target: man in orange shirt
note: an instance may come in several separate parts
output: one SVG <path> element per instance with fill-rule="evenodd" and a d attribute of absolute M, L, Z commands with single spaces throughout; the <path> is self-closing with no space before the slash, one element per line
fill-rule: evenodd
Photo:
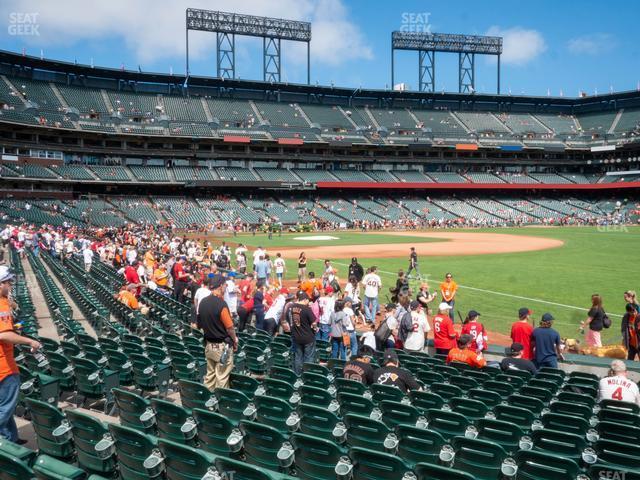
<path fill-rule="evenodd" d="M 322 282 L 315 278 L 315 273 L 309 271 L 308 278 L 301 283 L 300 289 L 305 292 L 311 301 L 315 301 L 315 300 L 319 295 L 322 288 Z"/>
<path fill-rule="evenodd" d="M 134 293 L 136 289 L 136 285 L 130 284 L 128 285 L 123 285 L 120 291 L 117 296 L 117 300 L 125 305 L 130 308 L 136 310 L 139 308 L 139 303 Z"/>
<path fill-rule="evenodd" d="M 19 441 L 16 423 L 13 416 L 18 401 L 20 385 L 19 371 L 14 359 L 14 345 L 18 344 L 27 345 L 31 348 L 33 354 L 42 347 L 38 341 L 19 335 L 14 332 L 12 309 L 15 305 L 9 296 L 11 286 L 14 276 L 8 267 L 3 265 L 0 269 L 0 437 L 13 442 Z"/>
<path fill-rule="evenodd" d="M 455 303 L 455 297 L 458 287 L 457 283 L 452 279 L 452 274 L 446 272 L 445 281 L 440 284 L 440 288 L 442 297 L 444 302 L 450 305 L 453 310 Z"/>
<path fill-rule="evenodd" d="M 486 360 L 483 358 L 481 353 L 477 353 L 473 350 L 468 348 L 473 339 L 472 335 L 466 334 L 462 334 L 458 340 L 458 347 L 451 349 L 447 357 L 446 363 L 449 364 L 452 362 L 458 362 L 467 364 L 472 367 L 481 368 L 486 366 Z"/>

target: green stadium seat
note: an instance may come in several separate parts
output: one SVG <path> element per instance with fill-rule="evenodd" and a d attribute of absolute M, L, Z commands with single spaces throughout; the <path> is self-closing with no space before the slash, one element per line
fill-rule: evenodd
<path fill-rule="evenodd" d="M 256 415 L 255 422 L 273 427 L 283 433 L 287 433 L 287 420 L 293 410 L 293 406 L 287 401 L 274 397 L 256 395 L 252 401 L 256 409 Z"/>
<path fill-rule="evenodd" d="M 597 465 L 620 467 L 625 468 L 636 473 L 640 473 L 640 464 L 638 460 L 640 457 L 640 445 L 618 442 L 611 440 L 600 439 L 591 446 L 597 456 Z"/>
<path fill-rule="evenodd" d="M 294 385 L 298 379 L 298 378 L 294 371 L 288 368 L 274 366 L 270 370 L 268 378 L 283 381 L 290 384 L 290 385 Z"/>
<path fill-rule="evenodd" d="M 355 394 L 356 395 L 363 395 L 367 389 L 365 385 L 360 382 L 352 380 L 341 378 L 337 378 L 334 380 L 334 384 L 338 392 Z"/>
<path fill-rule="evenodd" d="M 233 422 L 237 423 L 244 418 L 244 412 L 251 400 L 242 392 L 230 389 L 217 388 L 214 392 L 214 394 L 218 402 L 218 412 Z"/>
<path fill-rule="evenodd" d="M 0 453 L 1 453 L 10 457 L 14 457 L 30 466 L 36 458 L 36 452 L 28 448 L 9 441 L 10 440 L 0 439 Z"/>
<path fill-rule="evenodd" d="M 165 400 L 154 398 L 151 401 L 151 407 L 155 413 L 157 433 L 159 438 L 164 439 L 191 446 L 195 445 L 197 441 L 197 428 L 196 423 L 187 410 L 181 406 Z"/>
<path fill-rule="evenodd" d="M 532 411 L 527 409 L 510 405 L 506 405 L 500 404 L 495 407 L 493 411 L 496 419 L 516 425 L 524 430 L 529 430 L 534 419 L 534 415 Z"/>
<path fill-rule="evenodd" d="M 224 478 L 239 480 L 293 480 L 294 477 L 278 473 L 253 466 L 241 461 L 223 457 L 217 457 L 215 460 L 215 467 L 218 473 Z"/>
<path fill-rule="evenodd" d="M 430 386 L 435 383 L 445 383 L 445 376 L 439 373 L 433 371 L 427 370 L 419 370 L 416 376 L 416 379 L 423 384 L 427 386 Z"/>
<path fill-rule="evenodd" d="M 505 398 L 512 394 L 517 389 L 521 387 L 525 383 L 522 379 L 515 377 L 516 382 L 513 384 L 505 383 L 506 380 L 497 380 L 498 375 L 497 374 L 496 379 L 485 382 L 482 387 L 484 390 L 494 392 L 500 395 Z"/>
<path fill-rule="evenodd" d="M 130 391 L 117 388 L 112 390 L 121 424 L 124 426 L 136 429 L 149 434 L 155 434 L 155 417 L 150 410 L 150 402 L 142 397 Z"/>
<path fill-rule="evenodd" d="M 36 441 L 38 446 L 39 452 L 61 459 L 66 459 L 70 457 L 74 454 L 73 440 L 71 434 L 71 426 L 66 423 L 66 418 L 59 409 L 47 403 L 32 399 L 26 399 L 26 404 L 36 436 Z"/>
<path fill-rule="evenodd" d="M 316 373 L 309 371 L 303 371 L 301 378 L 305 386 L 310 386 L 327 390 L 331 385 L 331 381 L 326 374 L 322 374 Z"/>
<path fill-rule="evenodd" d="M 512 406 L 526 409 L 532 412 L 536 417 L 540 414 L 545 407 L 544 403 L 539 399 L 534 397 L 517 394 L 512 394 L 507 398 L 508 404 Z"/>
<path fill-rule="evenodd" d="M 596 399 L 592 396 L 584 394 L 565 391 L 562 391 L 557 393 L 557 400 L 570 403 L 586 405 L 589 408 L 593 408 L 596 403 Z"/>
<path fill-rule="evenodd" d="M 239 423 L 239 428 L 243 438 L 243 451 L 247 461 L 252 464 L 267 469 L 278 471 L 280 465 L 278 461 L 277 455 L 282 445 L 287 439 L 287 437 L 274 428 L 254 422 L 244 420 Z"/>
<path fill-rule="evenodd" d="M 466 391 L 475 387 L 478 385 L 478 381 L 476 379 L 463 375 L 451 375 L 448 380 L 451 385 L 454 385 Z"/>
<path fill-rule="evenodd" d="M 76 410 L 68 410 L 66 415 L 71 425 L 73 438 L 79 466 L 84 469 L 93 473 L 112 475 L 116 468 L 116 458 L 113 451 L 105 450 L 99 450 L 95 447 L 102 440 L 105 435 L 109 433 L 107 426 L 92 416 L 82 413 Z"/>
<path fill-rule="evenodd" d="M 132 365 L 127 354 L 123 352 L 102 347 L 107 357 L 107 364 L 109 369 L 119 373 L 119 384 L 123 386 L 129 386 L 133 384 L 133 374 Z"/>
<path fill-rule="evenodd" d="M 640 427 L 640 415 L 620 410 L 617 410 L 609 408 L 602 408 L 597 415 L 597 419 L 601 422 L 606 421 L 623 425 L 627 425 L 635 427 Z"/>
<path fill-rule="evenodd" d="M 482 389 L 484 388 L 474 388 L 469 390 L 468 390 L 467 394 L 470 399 L 473 399 L 481 402 L 485 405 L 490 409 L 501 403 L 503 401 L 503 397 L 499 394 L 493 391 Z"/>
<path fill-rule="evenodd" d="M 202 450 L 163 439 L 158 442 L 161 455 L 160 459 L 164 465 L 166 480 L 201 480 L 215 461 L 216 457 Z"/>
<path fill-rule="evenodd" d="M 410 465 L 414 465 L 421 462 L 437 463 L 440 451 L 446 441 L 442 435 L 435 431 L 408 425 L 398 425 L 395 429 L 393 434 L 395 438 L 390 435 L 385 441 L 385 448 L 389 453 L 393 453 L 397 455 Z"/>
<path fill-rule="evenodd" d="M 27 463 L 26 463 L 19 458 L 4 452 L 0 452 L 0 477 L 3 480 L 25 480 L 34 478 L 34 473 Z"/>
<path fill-rule="evenodd" d="M 634 414 L 640 414 L 640 406 L 636 403 L 627 402 L 609 399 L 604 399 L 599 402 L 600 408 L 605 409 L 615 410 L 627 412 Z"/>
<path fill-rule="evenodd" d="M 262 387 L 265 395 L 278 398 L 285 400 L 289 400 L 293 394 L 295 390 L 293 384 L 286 381 L 276 379 L 272 378 L 265 378 L 262 383 Z"/>
<path fill-rule="evenodd" d="M 382 422 L 371 418 L 353 414 L 346 414 L 342 420 L 347 430 L 346 435 L 346 443 L 351 447 L 359 447 L 382 451 L 385 439 L 392 430 Z"/>
<path fill-rule="evenodd" d="M 430 391 L 440 396 L 447 401 L 451 398 L 456 397 L 461 397 L 465 394 L 464 390 L 457 386 L 445 383 L 434 383 L 430 385 L 429 390 Z"/>
<path fill-rule="evenodd" d="M 239 391 L 245 394 L 248 398 L 252 398 L 254 394 L 260 383 L 253 377 L 232 372 L 230 376 L 229 388 Z"/>
<path fill-rule="evenodd" d="M 520 448 L 520 440 L 524 434 L 523 429 L 513 423 L 506 421 L 485 418 L 478 420 L 475 424 L 478 439 L 490 441 L 500 445 L 508 452 L 512 453 L 516 451 Z"/>
<path fill-rule="evenodd" d="M 481 401 L 469 398 L 458 397 L 454 397 L 449 399 L 448 403 L 452 410 L 463 415 L 470 420 L 476 420 L 484 418 L 489 409 L 489 407 Z"/>
<path fill-rule="evenodd" d="M 119 475 L 122 480 L 147 480 L 150 476 L 144 466 L 144 462 L 153 452 L 158 446 L 158 442 L 156 438 L 135 429 L 115 424 L 110 424 L 108 428 L 114 443 L 116 454 L 118 461 Z"/>
<path fill-rule="evenodd" d="M 583 418 L 575 416 L 558 413 L 547 413 L 541 416 L 541 421 L 544 428 L 559 431 L 576 434 L 584 436 L 589 428 L 589 422 Z"/>
<path fill-rule="evenodd" d="M 476 478 L 469 473 L 430 463 L 423 462 L 415 465 L 413 470 L 418 480 L 472 480 Z"/>
<path fill-rule="evenodd" d="M 326 407 L 332 402 L 333 398 L 330 392 L 324 389 L 311 386 L 304 385 L 299 388 L 298 392 L 300 396 L 300 402 L 302 403 Z"/>
<path fill-rule="evenodd" d="M 336 477 L 334 471 L 336 465 L 345 452 L 337 445 L 333 442 L 325 439 L 299 433 L 293 433 L 289 440 L 295 452 L 295 465 L 296 477 L 306 480 L 323 480 Z"/>
<path fill-rule="evenodd" d="M 213 394 L 201 383 L 188 380 L 179 380 L 178 384 L 182 406 L 187 409 L 191 410 L 196 408 L 208 410 L 212 410 L 216 408 L 217 404 L 217 400 Z"/>
<path fill-rule="evenodd" d="M 378 403 L 378 407 L 381 412 L 381 419 L 383 423 L 392 429 L 399 425 L 409 425 L 414 426 L 421 416 L 421 412 L 414 406 L 400 402 L 388 400 L 383 400 Z"/>
<path fill-rule="evenodd" d="M 336 414 L 322 407 L 318 407 L 313 405 L 299 404 L 297 410 L 297 414 L 300 420 L 299 427 L 299 432 L 311 436 L 328 440 L 334 440 L 333 431 L 340 420 Z"/>
<path fill-rule="evenodd" d="M 518 393 L 523 396 L 535 398 L 541 400 L 545 404 L 549 403 L 553 396 L 553 392 L 547 389 L 542 388 L 533 386 L 525 385 L 520 389 Z"/>
<path fill-rule="evenodd" d="M 466 417 L 456 412 L 433 409 L 429 409 L 426 413 L 428 424 L 428 429 L 438 432 L 447 440 L 459 435 L 464 435 L 469 422 Z"/>
<path fill-rule="evenodd" d="M 546 454 L 570 458 L 579 463 L 583 450 L 587 447 L 587 442 L 584 436 L 565 432 L 552 430 L 544 428 L 532 431 L 531 436 L 533 446 L 533 450 L 548 453 Z"/>
<path fill-rule="evenodd" d="M 435 393 L 415 390 L 417 391 L 410 391 L 409 396 L 412 405 L 417 408 L 423 413 L 427 410 L 432 408 L 436 409 L 440 409 L 444 405 L 445 401 L 441 396 Z"/>
<path fill-rule="evenodd" d="M 580 469 L 577 463 L 571 459 L 550 454 L 546 452 L 541 452 L 529 450 L 520 450 L 513 456 L 517 466 L 517 473 L 516 478 L 526 480 L 534 480 L 575 479 L 579 473 Z"/>
<path fill-rule="evenodd" d="M 502 464 L 504 460 L 507 456 L 507 452 L 498 444 L 490 441 L 478 439 L 474 439 L 458 436 L 451 439 L 451 445 L 455 453 L 455 459 L 453 463 L 453 468 L 470 473 L 477 479 L 482 480 L 492 480 L 500 477 Z"/>
<path fill-rule="evenodd" d="M 349 451 L 349 456 L 353 463 L 353 480 L 370 480 L 374 479 L 379 480 L 395 480 L 403 477 L 404 474 L 411 471 L 411 468 L 399 457 L 378 451 L 359 447 L 352 447 Z"/>
<path fill-rule="evenodd" d="M 233 422 L 219 413 L 198 408 L 194 408 L 192 412 L 193 417 L 197 425 L 198 442 L 201 448 L 213 454 L 220 455 L 228 455 L 229 450 L 226 441 L 235 426 Z"/>
<path fill-rule="evenodd" d="M 338 392 L 337 395 L 337 400 L 340 406 L 340 411 L 343 416 L 350 413 L 359 415 L 368 416 L 370 415 L 374 407 L 373 401 L 367 397 L 355 394 Z"/>
<path fill-rule="evenodd" d="M 570 402 L 557 401 L 550 404 L 549 408 L 552 413 L 559 413 L 557 414 L 576 416 L 584 419 L 588 421 L 593 415 L 592 409 L 584 405 L 569 403 Z"/>

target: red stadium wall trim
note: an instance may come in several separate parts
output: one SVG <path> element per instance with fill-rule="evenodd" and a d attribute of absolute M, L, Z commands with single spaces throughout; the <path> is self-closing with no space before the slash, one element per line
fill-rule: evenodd
<path fill-rule="evenodd" d="M 409 182 L 405 183 L 399 182 L 394 183 L 376 182 L 317 182 L 317 189 L 351 189 L 356 190 L 360 189 L 421 190 L 527 190 L 581 190 L 590 191 L 605 190 L 628 189 L 636 189 L 640 188 L 640 182 L 617 182 L 597 184 L 517 184 L 495 183 L 478 184 L 470 183 L 415 183 Z"/>
<path fill-rule="evenodd" d="M 251 138 L 247 136 L 238 136 L 226 135 L 223 137 L 223 141 L 229 143 L 249 143 L 251 142 Z"/>
<path fill-rule="evenodd" d="M 278 140 L 278 144 L 283 145 L 303 145 L 303 140 L 298 138 L 279 138 Z"/>

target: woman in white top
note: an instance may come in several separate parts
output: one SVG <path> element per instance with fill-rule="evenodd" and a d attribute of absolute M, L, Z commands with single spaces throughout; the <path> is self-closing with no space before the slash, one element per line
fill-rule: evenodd
<path fill-rule="evenodd" d="M 360 286 L 355 276 L 351 276 L 348 282 L 345 287 L 344 293 L 345 298 L 348 297 L 352 300 L 352 305 L 351 307 L 355 315 L 355 320 L 356 322 L 360 320 L 361 314 Z"/>
<path fill-rule="evenodd" d="M 344 306 L 343 311 L 345 314 L 345 319 L 343 323 L 350 337 L 350 355 L 353 357 L 357 356 L 358 352 L 358 341 L 355 327 L 356 323 L 356 317 L 353 308 L 353 299 L 348 296 L 344 298 Z"/>

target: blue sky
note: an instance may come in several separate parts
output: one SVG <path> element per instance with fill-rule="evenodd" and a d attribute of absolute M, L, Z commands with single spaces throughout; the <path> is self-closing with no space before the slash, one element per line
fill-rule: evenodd
<path fill-rule="evenodd" d="M 5 25 L 0 31 L 1 48 L 51 58 L 112 67 L 141 68 L 145 71 L 184 73 L 184 9 L 194 7 L 312 21 L 312 82 L 352 87 L 388 88 L 390 84 L 390 32 L 408 25 L 438 33 L 494 34 L 504 36 L 505 44 L 502 66 L 502 92 L 519 94 L 576 96 L 581 89 L 589 94 L 636 89 L 640 80 L 640 42 L 637 23 L 640 16 L 640 2 L 616 1 L 607 2 L 586 0 L 579 2 L 499 0 L 449 2 L 349 0 L 282 0 L 270 2 L 262 0 L 112 0 L 108 1 L 66 0 L 4 0 L 0 5 L 0 17 Z M 215 75 L 215 35 L 193 31 L 190 35 L 192 74 Z M 262 79 L 262 45 L 259 39 L 243 38 L 237 40 L 237 74 L 242 78 Z M 306 82 L 306 55 L 303 45 L 285 41 L 283 45 L 283 81 Z M 436 90 L 457 91 L 457 55 L 436 54 Z M 417 52 L 396 52 L 396 82 L 404 82 L 417 90 Z M 476 60 L 476 87 L 478 91 L 494 92 L 496 87 L 495 63 L 491 58 L 478 56 Z"/>

